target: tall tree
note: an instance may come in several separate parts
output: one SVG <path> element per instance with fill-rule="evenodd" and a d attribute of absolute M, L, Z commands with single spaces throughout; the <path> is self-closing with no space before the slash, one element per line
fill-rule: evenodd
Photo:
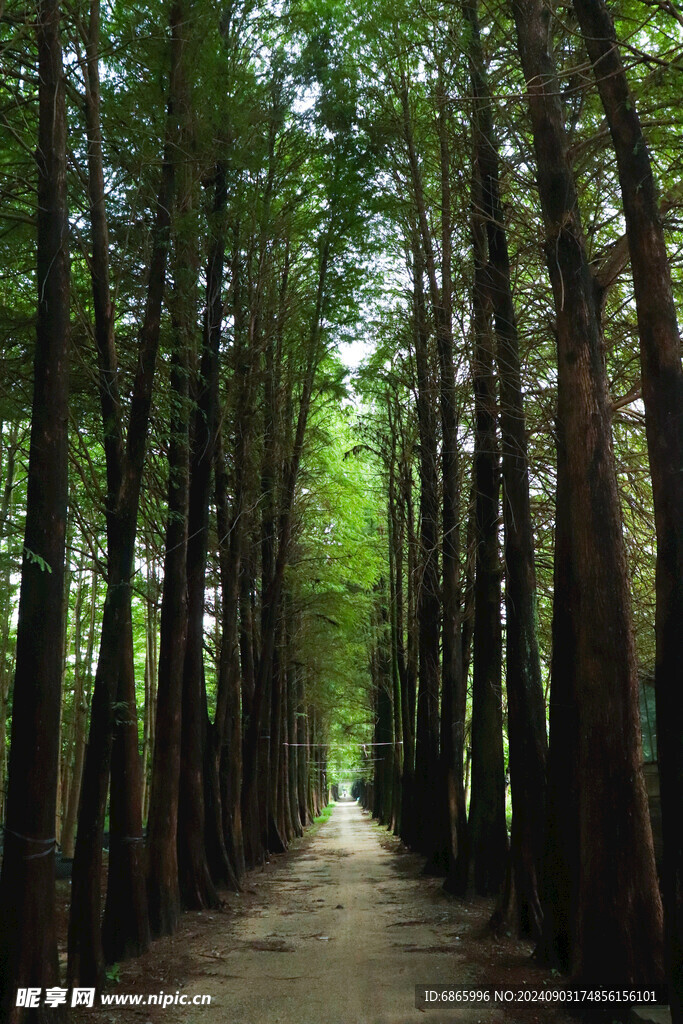
<path fill-rule="evenodd" d="M 219 429 L 216 441 L 214 474 L 216 494 L 216 510 L 222 597 L 221 642 L 215 724 L 221 775 L 221 794 L 226 842 L 236 875 L 240 877 L 245 868 L 241 805 L 242 763 L 242 706 L 240 668 L 237 647 L 241 580 L 244 576 L 243 555 L 247 498 L 250 481 L 250 454 L 255 426 L 253 392 L 257 375 L 254 366 L 256 345 L 248 349 L 244 329 L 242 285 L 239 244 L 239 230 L 236 225 L 233 232 L 233 253 L 231 265 L 233 318 L 233 389 L 235 396 L 233 453 L 234 457 L 234 476 L 231 490 L 226 462 L 227 456 L 223 440 L 224 428 Z M 219 317 L 220 294 L 215 296 L 212 317 Z M 244 689 L 250 689 L 248 681 L 250 674 L 243 663 Z"/>
<path fill-rule="evenodd" d="M 439 682 L 439 610 L 437 446 L 429 352 L 429 331 L 424 293 L 424 264 L 419 236 L 414 230 L 412 235 L 413 249 L 412 271 L 413 279 L 413 304 L 412 315 L 417 387 L 417 411 L 420 440 L 420 554 L 417 589 L 418 659 L 419 665 L 416 715 L 413 814 L 403 825 L 404 838 L 422 852 L 428 853 L 433 849 L 437 809 L 433 781 L 438 772 L 439 737 L 438 704 Z"/>
<path fill-rule="evenodd" d="M 558 465 L 558 489 L 562 484 L 567 501 L 556 509 L 559 530 L 563 527 L 572 587 L 574 652 L 564 652 L 573 662 L 572 681 L 577 720 L 575 743 L 578 799 L 573 827 L 578 835 L 576 870 L 569 873 L 578 882 L 574 896 L 569 969 L 582 983 L 636 986 L 662 976 L 662 922 L 646 796 L 640 770 L 641 751 L 638 709 L 638 690 L 625 553 L 615 473 L 609 402 L 596 292 L 587 259 L 577 193 L 569 156 L 559 86 L 552 53 L 551 14 L 539 0 L 515 0 L 512 4 L 533 132 L 539 190 L 546 235 L 546 258 L 555 301 L 558 371 L 558 421 L 565 447 Z M 556 606 L 556 615 L 568 611 L 563 601 Z"/>
<path fill-rule="evenodd" d="M 11 426 L 8 433 L 0 432 L 2 466 L 4 483 L 0 508 L 0 539 L 5 540 L 6 548 L 2 555 L 3 563 L 0 569 L 0 821 L 5 819 L 5 796 L 8 701 L 13 667 L 11 635 L 12 595 L 11 579 L 12 575 L 12 565 L 10 536 L 12 495 L 15 483 L 16 461 L 19 448 L 19 422 L 15 421 Z"/>
<path fill-rule="evenodd" d="M 217 313 L 223 270 L 225 240 L 220 228 L 211 243 L 207 276 L 207 302 L 195 410 L 192 418 L 187 563 L 188 600 L 188 629 L 183 676 L 183 698 L 179 824 L 179 861 L 182 897 L 188 907 L 217 906 L 216 884 L 238 885 L 226 851 L 222 829 L 218 783 L 218 759 L 208 717 L 204 665 L 204 627 L 205 581 L 208 547 L 209 511 L 218 407 L 218 368 L 221 320 Z M 214 217 L 218 225 L 224 209 L 226 194 L 223 172 L 219 170 L 215 182 Z"/>
<path fill-rule="evenodd" d="M 473 236 L 474 262 L 472 332 L 473 336 L 472 377 L 475 401 L 475 437 L 473 479 L 476 530 L 475 535 L 474 628 L 473 644 L 471 797 L 468 822 L 470 846 L 469 869 L 475 892 L 480 895 L 491 895 L 499 891 L 504 879 L 507 856 L 503 736 L 502 684 L 501 571 L 498 539 L 500 474 L 497 431 L 497 415 L 489 300 L 486 285 L 486 228 L 480 213 L 482 204 L 480 175 L 476 166 L 473 171 Z"/>
<path fill-rule="evenodd" d="M 447 887 L 461 895 L 465 889 L 469 846 L 463 777 L 463 766 L 466 701 L 466 682 L 463 669 L 462 642 L 462 612 L 460 544 L 460 447 L 456 398 L 455 347 L 453 325 L 453 205 L 451 185 L 453 171 L 449 140 L 449 125 L 444 67 L 439 63 L 435 94 L 439 143 L 441 278 L 440 301 L 434 311 L 437 327 L 437 344 L 439 360 L 442 445 L 442 593 L 443 615 L 442 649 L 441 747 L 440 754 L 443 791 L 441 799 L 442 843 L 443 852 L 436 850 L 443 858 L 447 872 Z M 434 304 L 434 288 L 429 270 L 430 292 Z M 421 219 L 423 238 L 425 224 Z"/>
<path fill-rule="evenodd" d="M 633 278 L 640 341 L 641 377 L 657 539 L 656 590 L 656 658 L 655 675 L 658 755 L 664 837 L 663 892 L 672 1011 L 676 1024 L 683 1020 L 683 839 L 678 828 L 679 796 L 683 782 L 683 714 L 678 696 L 683 662 L 683 640 L 680 625 L 683 620 L 683 369 L 681 363 L 681 341 L 672 289 L 671 276 L 649 150 L 619 50 L 612 15 L 603 0 L 574 0 L 574 7 L 591 60 L 617 158 Z"/>
<path fill-rule="evenodd" d="M 176 2 L 170 11 L 171 63 L 166 138 L 155 216 L 146 305 L 140 330 L 139 351 L 129 412 L 128 427 L 124 437 L 109 282 L 104 183 L 99 117 L 99 8 L 96 0 L 92 2 L 88 60 L 89 91 L 86 95 L 86 122 L 89 145 L 89 186 L 91 195 L 95 326 L 107 472 L 107 587 L 85 765 L 74 862 L 69 930 L 69 983 L 104 986 L 105 953 L 100 926 L 100 885 L 102 840 L 115 725 L 114 708 L 119 708 L 117 776 L 112 786 L 116 835 L 112 842 L 106 921 L 107 955 L 114 958 L 147 947 L 149 934 L 145 887 L 134 676 L 131 595 L 139 503 L 166 274 L 169 229 L 174 187 L 174 161 L 177 157 L 176 92 L 182 7 Z"/>
<path fill-rule="evenodd" d="M 474 211 L 484 219 L 486 238 L 481 247 L 489 251 L 481 285 L 492 303 L 496 340 L 496 363 L 500 393 L 500 423 L 502 458 L 506 630 L 505 662 L 508 709 L 509 766 L 513 808 L 511 848 L 520 929 L 540 938 L 542 919 L 539 891 L 545 824 L 545 779 L 547 748 L 545 713 L 537 632 L 536 582 L 533 529 L 529 492 L 529 465 L 517 322 L 513 299 L 505 217 L 500 196 L 498 146 L 494 130 L 492 106 L 483 52 L 476 0 L 463 2 L 463 15 L 470 29 L 467 51 L 472 92 L 475 105 L 473 172 L 481 182 Z"/>
<path fill-rule="evenodd" d="M 192 307 L 183 293 L 173 305 L 173 348 L 170 379 L 171 399 L 170 433 L 168 455 L 168 507 L 161 616 L 156 719 L 156 737 L 153 759 L 147 846 L 148 870 L 147 882 L 150 924 L 154 935 L 172 934 L 176 929 L 181 907 L 178 873 L 177 838 L 180 767 L 182 686 L 187 632 L 187 553 L 189 474 L 189 357 L 192 350 Z M 188 289 L 192 296 L 194 281 L 187 278 L 195 271 L 191 253 L 192 247 L 177 241 L 174 269 L 174 290 Z M 183 175 L 185 183 L 192 173 Z"/>
<path fill-rule="evenodd" d="M 464 728 L 465 692 L 462 669 L 459 534 L 459 492 L 460 484 L 452 309 L 452 211 L 450 182 L 451 172 L 445 108 L 445 87 L 441 71 L 436 86 L 438 112 L 440 187 L 440 282 L 434 241 L 430 228 L 423 180 L 414 137 L 407 78 L 403 73 L 400 88 L 402 126 L 417 217 L 417 225 L 424 256 L 424 265 L 431 304 L 439 367 L 439 404 L 442 439 L 441 458 L 443 487 L 442 506 L 442 579 L 443 635 L 442 707 L 439 791 L 435 813 L 435 829 L 427 850 L 433 861 L 448 869 L 451 888 L 462 890 L 466 855 L 464 790 L 462 784 L 462 763 Z M 459 856 L 462 866 L 455 866 Z"/>
<path fill-rule="evenodd" d="M 52 986 L 59 983 L 55 910 L 55 825 L 59 747 L 64 617 L 64 571 L 68 484 L 69 280 L 69 233 L 66 178 L 66 122 L 65 89 L 60 31 L 60 3 L 44 0 L 37 7 L 36 35 L 39 79 L 38 96 L 37 288 L 38 296 L 26 520 L 18 626 L 4 851 L 0 884 L 0 1016 L 9 1022 L 47 1018 L 51 1011 L 42 1006 L 33 1011 L 17 1005 L 17 987 Z"/>

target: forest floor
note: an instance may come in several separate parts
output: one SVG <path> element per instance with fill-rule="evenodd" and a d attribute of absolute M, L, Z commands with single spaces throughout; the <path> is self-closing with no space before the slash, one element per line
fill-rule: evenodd
<path fill-rule="evenodd" d="M 222 911 L 185 914 L 178 934 L 157 941 L 145 956 L 121 965 L 112 993 L 211 995 L 211 1006 L 114 1006 L 81 1012 L 94 1024 L 150 1023 L 158 1024 L 280 1024 L 428 1024 L 502 1022 L 564 1024 L 569 1020 L 556 1005 L 540 1004 L 452 1009 L 415 1009 L 415 986 L 490 986 L 515 992 L 524 986 L 538 991 L 552 989 L 558 983 L 530 960 L 531 945 L 507 938 L 495 940 L 485 933 L 493 903 L 483 900 L 464 903 L 444 895 L 440 880 L 421 875 L 422 859 L 406 851 L 402 844 L 353 803 L 339 803 L 328 820 L 312 828 L 284 854 L 271 860 L 263 869 L 249 872 L 241 894 L 227 894 Z"/>

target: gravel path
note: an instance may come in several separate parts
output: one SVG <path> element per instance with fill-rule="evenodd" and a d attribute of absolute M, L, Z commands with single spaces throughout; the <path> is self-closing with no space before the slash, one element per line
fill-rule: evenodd
<path fill-rule="evenodd" d="M 518 987 L 522 981 L 541 984 L 544 976 L 528 962 L 530 947 L 506 940 L 499 944 L 480 937 L 491 903 L 464 904 L 444 897 L 439 881 L 419 874 L 420 862 L 354 803 L 337 804 L 330 819 L 265 870 L 249 874 L 244 894 L 230 897 L 226 914 L 203 916 L 199 930 L 180 939 L 183 954 L 182 991 L 188 995 L 210 993 L 213 1005 L 205 1008 L 170 1008 L 162 1015 L 147 1011 L 146 1020 L 242 1024 L 425 1024 L 557 1020 L 550 1007 L 524 1007 L 521 1014 L 502 1009 L 416 1010 L 415 984 L 492 984 Z M 144 973 L 134 986 L 139 992 Z M 176 954 L 182 952 L 175 937 Z"/>

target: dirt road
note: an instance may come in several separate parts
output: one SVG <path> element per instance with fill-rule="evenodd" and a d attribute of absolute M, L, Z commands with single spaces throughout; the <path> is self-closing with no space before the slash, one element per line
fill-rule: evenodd
<path fill-rule="evenodd" d="M 153 991 L 161 983 L 167 992 L 178 983 L 184 995 L 211 994 L 211 1007 L 138 1011 L 147 1020 L 242 1024 L 425 1024 L 556 1020 L 550 1008 L 432 1010 L 415 1009 L 415 984 L 493 984 L 517 987 L 524 981 L 541 986 L 548 979 L 528 962 L 530 947 L 506 940 L 500 944 L 479 937 L 491 906 L 482 902 L 466 905 L 443 896 L 439 880 L 420 876 L 420 859 L 403 851 L 398 842 L 353 803 L 337 804 L 330 819 L 263 871 L 249 874 L 244 894 L 230 897 L 225 914 L 186 915 L 185 933 L 172 939 L 174 956 L 167 963 L 168 979 L 158 975 L 154 983 L 143 967 L 138 979 L 122 978 L 128 991 Z M 163 945 L 157 943 L 155 967 L 163 963 Z M 130 1019 L 130 1011 L 110 1016 L 110 1020 Z"/>

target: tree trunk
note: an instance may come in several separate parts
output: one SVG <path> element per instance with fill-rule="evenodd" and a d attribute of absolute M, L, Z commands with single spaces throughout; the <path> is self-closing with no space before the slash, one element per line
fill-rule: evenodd
<path fill-rule="evenodd" d="M 285 656 L 283 660 L 282 677 L 282 700 L 283 706 L 282 715 L 280 755 L 280 773 L 281 777 L 278 813 L 278 819 L 281 823 L 281 833 L 287 846 L 296 835 L 290 800 L 290 755 L 291 751 L 289 726 L 290 722 L 289 709 L 291 702 L 291 672 L 289 664 L 289 658 Z M 286 651 L 288 653 L 289 629 L 289 622 L 285 624 L 287 638 Z"/>
<path fill-rule="evenodd" d="M 294 500 L 316 373 L 321 356 L 320 341 L 332 226 L 330 225 L 320 243 L 320 254 L 315 311 L 310 328 L 303 382 L 292 452 L 285 470 L 283 492 L 279 520 L 277 553 L 271 582 L 263 599 L 264 613 L 262 617 L 260 654 L 244 743 L 244 768 L 242 802 L 243 818 L 246 822 L 250 811 L 257 803 L 258 747 L 262 713 L 269 690 L 285 566 L 288 561 Z"/>
<path fill-rule="evenodd" d="M 256 757 L 256 775 L 255 798 L 251 819 L 249 823 L 250 849 L 249 863 L 262 864 L 268 860 L 269 842 L 273 837 L 269 836 L 270 794 L 270 744 L 273 678 L 277 668 L 277 652 L 275 643 L 271 658 L 271 667 L 268 677 L 264 680 L 262 690 L 263 696 L 260 712 L 260 719 Z M 274 840 L 274 852 L 278 852 L 278 841 Z M 274 626 L 277 634 L 278 625 Z"/>
<path fill-rule="evenodd" d="M 216 505 L 222 597 L 221 637 L 216 718 L 216 726 L 219 733 L 219 763 L 224 834 L 228 853 L 237 879 L 245 872 L 240 798 L 242 771 L 242 742 L 240 680 L 237 640 L 242 541 L 244 530 L 243 486 L 237 482 L 234 513 L 230 517 L 227 474 L 222 446 L 222 436 L 219 429 L 216 446 L 215 465 Z M 236 460 L 241 475 L 246 452 L 241 462 Z M 241 422 L 237 424 L 237 431 L 243 430 Z"/>
<path fill-rule="evenodd" d="M 245 730 L 253 698 L 255 679 L 255 653 L 252 594 L 255 583 L 253 559 L 250 555 L 247 545 L 247 557 L 242 559 L 240 575 L 239 637 L 240 657 L 240 667 L 242 686 L 242 714 Z"/>
<path fill-rule="evenodd" d="M 75 654 L 74 675 L 78 670 L 80 635 L 80 609 L 82 593 L 82 573 L 79 568 L 73 615 L 70 609 L 70 600 L 74 573 L 71 567 L 71 557 L 73 550 L 73 516 L 67 516 L 67 523 L 63 607 L 64 620 L 63 643 L 62 680 L 61 688 L 63 695 L 60 705 L 56 804 L 55 833 L 57 844 L 61 847 L 64 810 L 71 778 L 71 751 L 73 740 L 73 714 L 68 718 L 65 726 L 66 694 L 65 685 L 67 665 L 73 641 L 75 641 Z"/>
<path fill-rule="evenodd" d="M 147 573 L 147 591 L 145 603 L 145 652 L 144 685 L 145 692 L 144 707 L 142 761 L 142 796 L 141 801 L 143 822 L 148 820 L 149 798 L 151 779 L 151 763 L 153 758 L 154 740 L 154 726 L 157 684 L 156 679 L 156 610 L 153 596 L 150 592 L 152 587 L 152 575 L 149 569 L 149 552 L 148 550 Z"/>
<path fill-rule="evenodd" d="M 60 5 L 52 0 L 38 4 L 36 30 L 39 69 L 37 260 L 38 303 L 26 518 L 18 624 L 4 854 L 0 878 L 0 1016 L 11 1024 L 25 1019 L 46 1020 L 54 1014 L 43 1006 L 32 1012 L 16 1005 L 16 987 L 59 985 L 55 911 L 55 823 L 64 619 L 64 570 L 68 480 L 68 442 L 69 234 L 66 187 L 66 129 L 65 92 L 60 35 Z"/>
<path fill-rule="evenodd" d="M 414 803 L 415 739 L 415 724 L 418 651 L 415 590 L 415 574 L 417 559 L 417 539 L 415 534 L 412 489 L 412 468 L 405 457 L 402 492 L 405 504 L 408 554 L 407 577 L 407 603 L 405 681 L 402 685 L 403 761 L 401 823 L 401 837 L 407 845 L 414 845 L 411 829 L 415 818 Z"/>
<path fill-rule="evenodd" d="M 188 339 L 176 323 L 174 330 L 175 347 L 171 370 L 172 407 L 168 461 L 168 506 L 161 615 L 155 738 L 153 757 L 147 844 L 148 866 L 147 880 L 150 927 L 154 936 L 171 934 L 176 930 L 181 909 L 178 876 L 177 837 L 180 765 L 182 684 L 187 630 L 187 528 L 189 481 L 189 438 Z"/>
<path fill-rule="evenodd" d="M 216 725 L 209 719 L 205 679 L 202 688 L 202 698 L 205 721 L 204 746 L 204 762 L 205 844 L 207 860 L 211 876 L 217 886 L 227 886 L 233 891 L 239 891 L 239 884 L 227 847 L 223 828 L 224 818 L 222 809 L 219 764 L 220 745 L 218 741 Z"/>
<path fill-rule="evenodd" d="M 507 835 L 505 811 L 505 775 L 502 726 L 502 699 L 501 570 L 498 539 L 499 519 L 499 470 L 495 391 L 490 320 L 484 280 L 485 237 L 480 219 L 475 216 L 473 225 L 475 274 L 473 292 L 473 345 L 472 372 L 475 400 L 474 484 L 476 496 L 476 551 L 474 645 L 472 698 L 472 765 L 469 822 L 470 861 L 469 872 L 475 892 L 482 896 L 498 894 L 504 881 L 507 857 Z M 480 209 L 479 180 L 474 175 L 473 209 Z"/>
<path fill-rule="evenodd" d="M 287 786 L 291 817 L 294 835 L 300 837 L 303 833 L 303 826 L 301 822 L 298 798 L 298 758 L 301 750 L 297 745 L 296 708 L 297 692 L 297 667 L 288 664 L 287 697 L 287 709 L 288 777 Z"/>
<path fill-rule="evenodd" d="M 140 333 L 140 345 L 124 447 L 116 352 L 113 335 L 113 312 L 109 293 L 108 247 L 103 169 L 99 126 L 98 38 L 99 6 L 95 0 L 91 9 L 90 45 L 88 49 L 89 97 L 86 103 L 89 154 L 89 194 L 93 237 L 92 284 L 107 473 L 107 588 L 87 747 L 72 880 L 68 965 L 69 986 L 95 985 L 100 990 L 105 984 L 104 953 L 100 931 L 102 837 L 112 755 L 114 705 L 119 693 L 129 707 L 130 722 L 135 712 L 130 581 L 134 569 L 135 534 L 165 284 L 177 134 L 174 128 L 175 80 L 178 72 L 180 8 L 176 2 L 171 11 L 171 74 L 165 148 L 156 209 L 147 299 Z M 110 904 L 109 933 L 113 947 L 143 949 L 150 938 L 140 902 L 144 896 L 141 822 L 135 806 L 121 807 L 120 825 L 125 828 L 112 852 L 122 881 L 119 906 Z M 136 772 L 137 736 L 133 747 L 133 727 L 127 726 L 127 756 L 121 756 L 118 763 L 124 777 L 117 780 L 125 795 L 129 795 L 134 805 L 134 792 L 125 793 L 125 786 L 136 785 L 139 803 L 139 766 Z M 116 913 L 124 914 L 120 924 L 114 921 Z M 128 881 L 133 888 L 123 893 Z M 140 931 L 126 935 L 127 928 Z M 120 681 L 122 672 L 128 673 L 126 679 Z"/>
<path fill-rule="evenodd" d="M 281 822 L 278 816 L 281 784 L 281 754 L 283 703 L 283 675 L 285 670 L 283 662 L 285 626 L 285 608 L 283 599 L 278 626 L 278 633 L 271 680 L 270 723 L 263 737 L 269 746 L 268 771 L 264 778 L 267 794 L 265 805 L 267 809 L 266 829 L 268 850 L 274 853 L 284 852 L 286 845 Z"/>
<path fill-rule="evenodd" d="M 403 558 L 401 529 L 397 510 L 396 485 L 397 456 L 396 451 L 396 427 L 392 421 L 391 399 L 387 397 L 387 408 L 391 438 L 388 507 L 389 570 L 390 644 L 392 691 L 393 733 L 392 790 L 391 830 L 396 834 L 400 834 L 400 821 L 402 801 L 401 789 L 402 769 L 401 747 L 402 727 L 401 663 L 405 681 L 405 660 L 403 648 Z"/>
<path fill-rule="evenodd" d="M 548 753 L 547 810 L 541 896 L 543 917 L 541 941 L 537 950 L 540 962 L 568 973 L 571 969 L 572 941 L 574 930 L 575 896 L 578 891 L 579 852 L 578 843 L 578 780 L 576 771 L 578 734 L 576 668 L 578 595 L 576 591 L 567 512 L 569 499 L 566 445 L 563 428 L 559 422 L 556 429 L 557 469 L 552 637 L 551 681 L 549 706 L 550 742 Z"/>
<path fill-rule="evenodd" d="M 460 573 L 460 470 L 452 314 L 452 239 L 451 162 L 448 143 L 447 100 L 440 68 L 436 91 L 438 110 L 437 128 L 439 140 L 441 189 L 441 286 L 438 302 L 433 273 L 428 273 L 436 328 L 440 375 L 440 399 L 442 434 L 442 585 L 443 627 L 440 783 L 443 787 L 439 813 L 442 824 L 440 847 L 435 852 L 437 861 L 440 857 L 447 872 L 446 888 L 461 895 L 465 892 L 469 851 L 468 829 L 463 782 L 463 764 L 466 705 L 466 684 L 463 672 Z M 425 234 L 426 221 L 421 213 L 423 244 L 427 245 Z"/>
<path fill-rule="evenodd" d="M 227 487 L 222 451 L 222 439 L 218 418 L 218 363 L 223 313 L 222 287 L 225 256 L 225 211 L 227 196 L 225 168 L 219 162 L 215 169 L 211 233 L 206 278 L 206 308 L 204 324 L 204 353 L 208 354 L 206 380 L 210 383 L 204 415 L 211 432 L 205 436 L 209 462 L 208 471 L 214 470 L 218 535 L 224 539 L 231 534 L 227 561 L 222 543 L 219 555 L 223 595 L 223 607 L 215 721 L 211 723 L 206 710 L 205 787 L 206 812 L 205 829 L 210 871 L 215 881 L 238 890 L 242 864 L 241 816 L 234 814 L 235 791 L 240 782 L 228 782 L 227 798 L 232 800 L 232 808 L 223 807 L 225 772 L 225 747 L 226 726 L 230 728 L 229 741 L 236 749 L 230 766 L 241 776 L 241 747 L 239 711 L 239 683 L 233 673 L 235 663 L 234 650 L 237 629 L 238 577 L 241 555 L 243 495 L 239 489 L 231 525 L 227 507 Z M 236 358 L 239 363 L 242 352 L 241 310 L 238 237 L 236 233 L 233 261 L 233 302 Z M 238 473 L 243 482 L 246 451 L 238 442 L 236 457 L 240 462 Z M 238 438 L 248 426 L 237 423 Z M 205 497 L 208 509 L 210 495 L 210 476 Z M 244 372 L 241 366 L 235 377 L 243 379 Z M 241 391 L 237 403 L 246 400 Z M 206 709 L 206 691 L 203 687 L 203 700 Z"/>
<path fill-rule="evenodd" d="M 81 555 L 73 614 L 73 642 L 74 654 L 73 677 L 73 688 L 70 713 L 64 729 L 64 714 L 66 702 L 66 693 L 64 692 L 62 703 L 62 735 L 61 739 L 62 755 L 61 784 L 58 791 L 58 824 L 56 831 L 63 855 L 64 839 L 64 823 L 71 790 L 73 784 L 75 737 L 77 710 L 83 699 L 83 676 L 81 650 L 82 642 L 82 621 L 84 586 L 84 574 L 86 553 L 84 549 Z M 64 658 L 64 677 L 70 651 L 70 645 L 68 641 L 67 614 L 65 618 L 65 632 L 67 636 Z M 69 593 L 65 591 L 65 609 L 69 609 Z M 67 560 L 69 548 L 69 531 L 67 526 Z"/>
<path fill-rule="evenodd" d="M 92 663 L 94 651 L 98 577 L 94 568 L 91 576 L 90 613 L 86 654 L 81 669 L 85 677 L 79 703 L 74 702 L 74 764 L 72 781 L 62 831 L 62 857 L 71 859 L 74 855 L 75 832 L 85 756 L 90 698 L 92 687 Z"/>
<path fill-rule="evenodd" d="M 82 644 L 82 624 L 84 589 L 84 577 L 86 554 L 85 548 L 81 554 L 73 615 L 74 629 L 73 646 L 74 650 L 73 689 L 70 714 L 62 739 L 64 768 L 62 772 L 61 791 L 59 795 L 59 839 L 63 857 L 64 841 L 64 825 L 74 777 L 74 761 L 78 707 L 83 702 L 84 674 L 81 650 Z M 65 643 L 64 670 L 68 661 L 69 645 Z M 68 608 L 68 593 L 65 593 L 65 608 Z M 64 694 L 63 705 L 66 703 Z"/>
<path fill-rule="evenodd" d="M 251 477 L 250 448 L 254 430 L 253 397 L 255 375 L 256 345 L 248 351 L 243 324 L 242 278 L 240 258 L 239 231 L 235 227 L 232 260 L 234 387 L 236 393 L 234 416 L 234 478 L 230 496 L 222 433 L 219 428 L 216 445 L 214 472 L 222 599 L 221 643 L 217 700 L 215 720 L 218 732 L 224 834 L 229 856 L 238 881 L 245 869 L 243 827 L 241 805 L 242 768 L 242 714 L 238 649 L 238 618 L 240 614 L 241 585 L 246 576 L 243 559 L 247 492 Z M 245 688 L 251 693 L 253 686 L 253 663 L 248 666 L 245 659 L 242 674 Z M 221 318 L 222 303 L 216 303 L 215 317 Z M 251 609 L 248 589 L 244 604 Z"/>
<path fill-rule="evenodd" d="M 218 352 L 205 333 L 197 411 L 193 419 L 191 472 L 189 506 L 187 574 L 188 584 L 188 631 L 183 679 L 181 768 L 178 831 L 178 847 L 181 893 L 186 907 L 196 909 L 218 906 L 218 898 L 207 860 L 205 833 L 207 822 L 204 786 L 206 745 L 209 741 L 207 730 L 203 657 L 206 564 L 207 558 L 209 506 L 215 428 Z"/>
<path fill-rule="evenodd" d="M 106 962 L 111 963 L 143 953 L 150 941 L 146 886 L 144 837 L 142 831 L 142 806 L 141 765 L 138 747 L 138 723 L 135 699 L 134 645 L 130 587 L 126 587 L 127 599 L 120 622 L 121 628 L 117 638 L 118 680 L 117 699 L 114 714 L 111 766 L 109 871 L 102 931 L 103 950 Z"/>
<path fill-rule="evenodd" d="M 267 623 L 271 611 L 265 598 L 271 591 L 275 573 L 277 491 L 281 487 L 280 470 L 283 460 L 283 449 L 278 443 L 281 425 L 276 374 L 275 341 L 273 334 L 269 332 L 264 342 L 263 402 L 264 427 L 263 458 L 261 472 L 261 631 L 262 645 L 270 627 Z M 282 843 L 273 822 L 271 801 L 276 780 L 271 771 L 277 727 L 279 649 L 275 641 L 262 705 L 260 734 L 256 753 L 259 779 L 258 800 L 259 821 L 258 830 L 258 843 L 263 849 L 254 848 L 251 853 L 252 859 L 268 851 L 281 853 Z M 277 607 L 275 628 L 279 638 L 282 634 L 281 608 Z"/>
<path fill-rule="evenodd" d="M 571 971 L 583 986 L 636 987 L 655 985 L 662 977 L 662 912 L 656 878 L 651 830 L 641 768 L 637 677 L 631 624 L 628 580 L 611 435 L 611 414 L 599 324 L 598 298 L 585 253 L 576 189 L 570 167 L 559 88 L 549 45 L 549 12 L 539 0 L 516 0 L 513 6 L 521 58 L 527 86 L 546 236 L 546 252 L 555 301 L 558 355 L 558 421 L 566 447 L 566 458 L 558 461 L 566 496 L 567 536 L 576 643 L 573 678 L 577 713 L 576 768 L 578 795 L 578 887 L 571 897 L 576 910 L 572 932 Z"/>
<path fill-rule="evenodd" d="M 299 807 L 299 817 L 303 828 L 310 824 L 310 819 L 307 801 L 308 762 L 310 758 L 310 750 L 308 744 L 308 729 L 305 698 L 305 686 L 303 673 L 297 671 L 296 714 L 296 741 L 298 745 L 297 795 Z"/>
<path fill-rule="evenodd" d="M 622 62 L 611 15 L 603 0 L 575 0 L 574 6 L 593 67 L 617 157 L 632 270 L 640 340 L 642 387 L 657 536 L 656 598 L 656 669 L 657 738 L 664 846 L 662 879 L 671 1011 L 676 1024 L 683 1022 L 683 839 L 679 828 L 680 796 L 683 786 L 683 712 L 679 696 L 683 667 L 683 445 L 683 373 L 681 365 L 681 342 L 671 284 L 671 275 L 648 148 Z"/>
<path fill-rule="evenodd" d="M 438 510 L 435 425 L 432 410 L 434 396 L 430 381 L 427 326 L 425 320 L 422 259 L 419 253 L 419 241 L 415 240 L 415 254 L 413 271 L 414 305 L 414 338 L 417 384 L 417 408 L 420 437 L 420 536 L 421 560 L 417 606 L 419 662 L 413 805 L 414 819 L 407 832 L 415 848 L 424 853 L 431 852 L 435 842 L 434 831 L 437 811 L 434 792 L 438 769 L 439 723 L 438 718 L 439 660 Z"/>
<path fill-rule="evenodd" d="M 242 817 L 240 800 L 242 777 L 242 739 L 239 662 L 236 648 L 232 649 L 231 665 L 227 668 L 230 674 L 230 699 L 227 705 L 220 764 L 221 796 L 223 819 L 223 828 L 227 851 L 234 868 L 236 878 L 238 882 L 244 873 L 245 869 Z"/>
<path fill-rule="evenodd" d="M 427 213 L 421 170 L 416 153 L 406 81 L 402 80 L 401 99 L 404 133 L 434 321 L 439 365 L 440 387 L 439 391 L 442 435 L 442 567 L 443 649 L 441 747 L 436 775 L 435 819 L 429 845 L 430 864 L 448 872 L 450 889 L 461 890 L 467 852 L 462 763 L 464 726 L 465 692 L 462 665 L 460 610 L 459 509 L 459 454 L 452 324 L 452 281 L 451 274 L 452 244 L 450 162 L 446 116 L 446 99 L 440 70 L 437 86 L 441 195 L 441 287 L 438 282 L 434 246 Z"/>
<path fill-rule="evenodd" d="M 476 108 L 475 169 L 480 181 L 481 214 L 485 221 L 488 248 L 487 287 L 493 308 L 496 339 L 496 360 L 500 390 L 500 419 L 502 458 L 506 624 L 506 684 L 508 703 L 509 766 L 513 809 L 511 844 L 519 931 L 540 938 L 542 919 L 539 890 L 543 851 L 547 744 L 544 702 L 536 627 L 536 592 L 533 527 L 530 510 L 528 457 L 517 326 L 512 293 L 506 230 L 499 189 L 499 161 L 488 83 L 481 42 L 476 0 L 463 2 L 463 13 L 471 29 L 468 52 L 471 84 Z"/>
<path fill-rule="evenodd" d="M 18 437 L 18 422 L 13 422 L 6 442 L 3 436 L 4 446 L 7 450 L 7 460 L 4 472 L 4 483 L 2 501 L 0 509 L 0 542 L 7 537 L 7 545 L 3 555 L 4 561 L 0 575 L 0 822 L 5 822 L 5 793 L 7 741 L 7 717 L 9 692 L 13 669 L 13 659 L 11 655 L 10 628 L 12 613 L 11 586 L 12 557 L 8 526 L 10 520 L 11 504 L 15 473 L 16 457 L 19 446 Z"/>
<path fill-rule="evenodd" d="M 389 662 L 385 643 L 378 648 L 378 661 L 377 720 L 375 735 L 378 745 L 375 749 L 376 769 L 376 778 L 381 779 L 381 787 L 378 787 L 375 796 L 377 811 L 375 815 L 382 824 L 388 827 L 391 826 L 393 770 L 392 709 L 392 702 L 390 690 L 391 680 L 389 673 Z"/>
<path fill-rule="evenodd" d="M 376 586 L 376 608 L 373 616 L 376 638 L 371 657 L 371 673 L 374 690 L 375 717 L 373 739 L 375 745 L 373 750 L 374 770 L 373 816 L 386 826 L 391 824 L 393 800 L 392 795 L 393 773 L 393 723 L 392 692 L 393 688 L 389 645 L 390 635 L 388 631 L 389 617 L 386 601 L 385 581 L 380 579 Z"/>

